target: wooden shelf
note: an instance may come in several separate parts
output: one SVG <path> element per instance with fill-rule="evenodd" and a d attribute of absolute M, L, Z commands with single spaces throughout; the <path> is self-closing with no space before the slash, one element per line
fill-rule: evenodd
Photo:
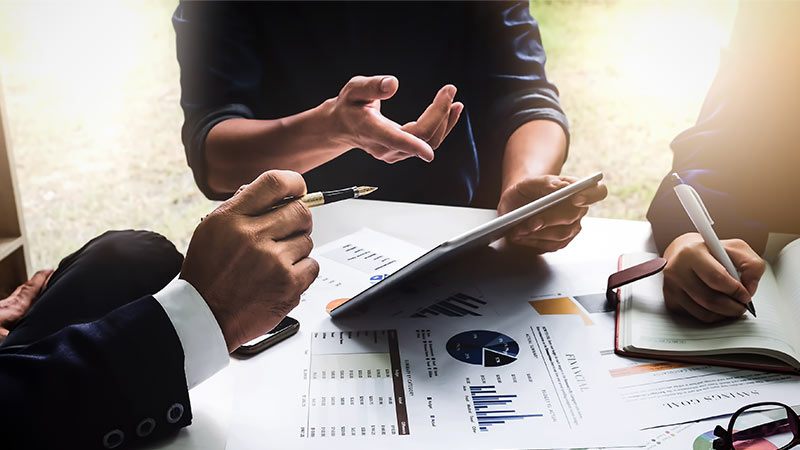
<path fill-rule="evenodd" d="M 0 237 L 0 260 L 4 259 L 13 252 L 22 246 L 24 242 L 22 237 L 14 237 L 10 238 L 4 237 Z"/>
<path fill-rule="evenodd" d="M 27 279 L 28 265 L 29 260 L 21 207 L 21 202 L 15 175 L 15 169 L 7 118 L 4 104 L 2 83 L 0 83 L 0 294 L 19 285 Z M 0 295 L 1 299 L 5 295 Z"/>

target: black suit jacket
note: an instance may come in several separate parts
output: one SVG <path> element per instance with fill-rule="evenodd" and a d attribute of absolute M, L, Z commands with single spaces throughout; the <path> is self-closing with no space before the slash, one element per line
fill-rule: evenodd
<path fill-rule="evenodd" d="M 0 349 L 0 445 L 3 449 L 65 448 L 126 448 L 170 433 L 191 423 L 191 414 L 184 368 L 184 356 L 181 343 L 166 313 L 151 295 L 118 308 L 95 322 L 70 326 L 30 345 L 4 348 Z"/>

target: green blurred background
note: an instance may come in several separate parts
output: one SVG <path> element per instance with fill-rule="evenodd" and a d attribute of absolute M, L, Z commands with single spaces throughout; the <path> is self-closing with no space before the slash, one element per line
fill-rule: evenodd
<path fill-rule="evenodd" d="M 80 1 L 0 0 L 0 70 L 34 270 L 55 266 L 61 258 L 106 229 L 143 228 L 155 230 L 170 238 L 183 252 L 198 220 L 216 205 L 202 197 L 194 185 L 180 142 L 179 71 L 175 56 L 175 39 L 170 20 L 176 1 L 136 0 Z M 591 209 L 591 216 L 642 220 L 659 181 L 671 166 L 670 140 L 693 123 L 718 66 L 720 50 L 726 45 L 738 4 L 733 0 L 685 1 L 622 1 L 567 1 L 533 2 L 531 12 L 539 21 L 547 55 L 547 74 L 558 86 L 572 129 L 571 155 L 563 173 L 581 176 L 603 169 L 610 192 L 609 199 Z"/>

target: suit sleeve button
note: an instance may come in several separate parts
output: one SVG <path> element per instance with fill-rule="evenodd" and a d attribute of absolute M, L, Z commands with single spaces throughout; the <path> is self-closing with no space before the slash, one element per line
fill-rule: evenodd
<path fill-rule="evenodd" d="M 150 418 L 146 418 L 140 422 L 137 426 L 136 431 L 137 436 L 141 437 L 145 437 L 151 434 L 154 429 L 156 425 L 154 419 Z"/>
<path fill-rule="evenodd" d="M 175 403 L 168 409 L 166 418 L 168 423 L 173 424 L 177 422 L 182 418 L 184 411 L 183 405 L 179 403 Z"/>
<path fill-rule="evenodd" d="M 113 449 L 119 447 L 123 443 L 124 439 L 124 433 L 119 429 L 114 429 L 106 434 L 103 438 L 103 444 L 105 448 L 109 449 Z"/>

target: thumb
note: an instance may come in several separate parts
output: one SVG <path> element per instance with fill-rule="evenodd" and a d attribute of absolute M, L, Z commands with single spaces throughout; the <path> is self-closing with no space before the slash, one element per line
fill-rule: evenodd
<path fill-rule="evenodd" d="M 397 91 L 399 87 L 399 82 L 397 78 L 393 76 L 373 76 L 369 77 L 361 76 L 356 76 L 349 81 L 342 90 L 342 94 L 347 101 L 364 102 L 370 102 L 376 100 L 383 100 L 392 97 Z"/>
<path fill-rule="evenodd" d="M 516 184 L 516 193 L 522 198 L 530 200 L 540 198 L 543 196 L 569 185 L 569 181 L 564 180 L 560 177 L 552 175 L 546 175 L 541 177 L 532 178 Z"/>
<path fill-rule="evenodd" d="M 306 185 L 302 176 L 297 172 L 282 170 L 271 170 L 261 174 L 258 178 L 238 192 L 235 196 L 228 200 L 231 212 L 244 215 L 260 215 L 286 198 L 299 197 L 306 193 Z"/>

